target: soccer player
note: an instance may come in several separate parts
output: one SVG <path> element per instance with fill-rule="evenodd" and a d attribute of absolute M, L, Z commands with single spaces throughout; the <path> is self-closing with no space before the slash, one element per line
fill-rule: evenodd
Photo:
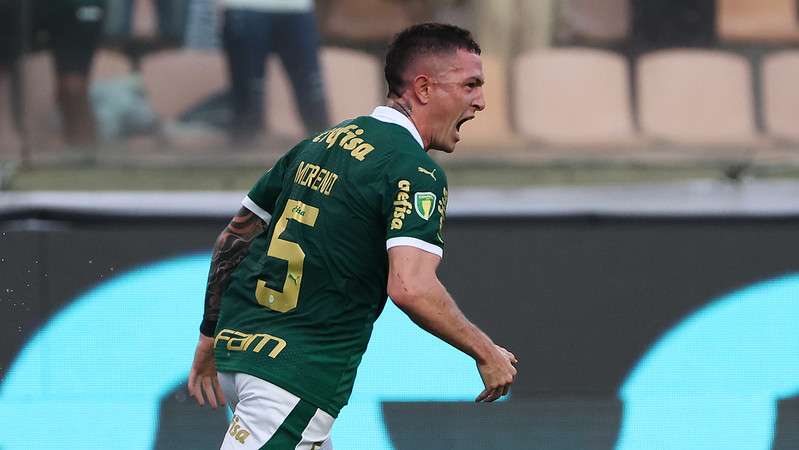
<path fill-rule="evenodd" d="M 485 107 L 480 49 L 468 31 L 450 25 L 424 24 L 411 27 L 397 35 L 387 52 L 385 70 L 389 93 L 386 106 L 378 106 L 371 115 L 345 121 L 298 144 L 258 181 L 242 202 L 243 206 L 219 237 L 214 248 L 207 290 L 204 316 L 189 380 L 189 391 L 202 406 L 207 400 L 213 408 L 229 399 L 235 414 L 223 442 L 222 449 L 294 449 L 331 448 L 330 431 L 335 417 L 347 401 L 374 323 L 389 297 L 418 325 L 474 358 L 485 387 L 475 400 L 489 402 L 507 394 L 516 374 L 514 355 L 501 347 L 465 318 L 435 274 L 444 250 L 443 233 L 448 193 L 445 171 L 426 153 L 431 149 L 452 152 L 459 140 L 459 127 Z"/>

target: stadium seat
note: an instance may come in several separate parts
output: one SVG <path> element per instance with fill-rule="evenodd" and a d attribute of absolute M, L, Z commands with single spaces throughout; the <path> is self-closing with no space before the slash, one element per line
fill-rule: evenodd
<path fill-rule="evenodd" d="M 744 57 L 719 51 L 688 49 L 674 49 L 655 52 L 642 56 L 637 67 L 639 111 L 641 130 L 651 137 L 682 144 L 742 144 L 752 142 L 756 136 L 753 112 L 753 100 L 750 69 Z"/>
<path fill-rule="evenodd" d="M 766 57 L 762 66 L 762 77 L 763 107 L 766 129 L 773 136 L 784 139 L 799 141 L 799 89 L 797 89 L 797 80 L 799 80 L 799 51 L 781 51 Z"/>
<path fill-rule="evenodd" d="M 519 136 L 515 135 L 511 127 L 507 71 L 506 64 L 499 59 L 484 55 L 482 59 L 485 80 L 484 93 L 486 104 L 486 109 L 478 113 L 475 119 L 466 123 L 461 130 L 461 138 L 462 142 L 459 148 L 463 148 L 463 153 L 472 153 L 473 149 L 482 152 L 500 149 L 511 146 L 520 146 L 522 142 Z"/>
<path fill-rule="evenodd" d="M 514 83 L 514 119 L 520 132 L 526 137 L 555 144 L 584 145 L 630 142 L 635 137 L 630 108 L 628 74 L 624 59 L 620 56 L 609 51 L 581 48 L 571 48 L 528 52 L 517 58 L 513 71 Z"/>
<path fill-rule="evenodd" d="M 176 50 L 159 52 L 144 58 L 141 66 L 142 75 L 152 106 L 164 119 L 173 120 L 188 108 L 210 95 L 225 89 L 227 85 L 227 75 L 223 55 L 217 52 L 210 52 L 186 50 Z"/>
<path fill-rule="evenodd" d="M 797 0 L 717 0 L 717 34 L 722 40 L 733 41 L 765 42 L 772 41 L 799 41 L 799 15 L 797 15 Z"/>
<path fill-rule="evenodd" d="M 594 42 L 599 43 L 620 41 L 628 37 L 630 26 L 630 9 L 629 0 L 606 0 L 599 2 L 595 0 L 563 0 L 558 3 L 556 38 L 560 42 L 580 42 L 585 43 Z"/>

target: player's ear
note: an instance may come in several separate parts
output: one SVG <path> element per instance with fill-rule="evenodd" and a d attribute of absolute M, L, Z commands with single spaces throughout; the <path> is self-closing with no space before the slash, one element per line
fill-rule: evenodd
<path fill-rule="evenodd" d="M 422 104 L 427 104 L 430 100 L 430 93 L 432 85 L 431 78 L 427 75 L 422 75 L 420 74 L 415 77 L 412 82 L 412 86 L 414 94 L 419 102 Z"/>

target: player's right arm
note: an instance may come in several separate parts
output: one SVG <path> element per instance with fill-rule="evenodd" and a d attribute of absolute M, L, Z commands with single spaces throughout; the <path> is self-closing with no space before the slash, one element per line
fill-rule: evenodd
<path fill-rule="evenodd" d="M 201 327 L 201 332 L 204 336 L 213 337 L 220 310 L 222 294 L 234 270 L 246 255 L 252 240 L 263 232 L 267 225 L 265 221 L 246 207 L 242 207 L 218 237 L 214 245 L 206 290 L 204 315 Z"/>
<path fill-rule="evenodd" d="M 263 232 L 266 226 L 266 221 L 243 206 L 218 237 L 214 246 L 206 291 L 205 307 L 200 337 L 196 347 L 188 382 L 189 392 L 201 406 L 205 403 L 205 397 L 214 410 L 219 404 L 225 404 L 225 399 L 218 381 L 214 355 L 214 334 L 220 310 L 222 294 L 234 270 L 246 255 L 252 240 Z"/>
<path fill-rule="evenodd" d="M 277 161 L 275 165 L 262 176 L 243 199 L 241 208 L 215 242 L 206 290 L 204 314 L 200 329 L 202 336 L 214 337 L 221 306 L 222 295 L 234 270 L 247 254 L 250 245 L 255 238 L 266 230 L 278 198 L 282 191 L 285 173 L 302 142 Z"/>
<path fill-rule="evenodd" d="M 517 373 L 515 366 L 517 358 L 505 349 L 494 344 L 488 336 L 466 318 L 437 277 L 436 270 L 441 258 L 436 255 L 411 246 L 397 246 L 388 249 L 389 263 L 388 294 L 395 304 L 409 316 L 417 325 L 474 358 L 485 387 L 475 401 L 491 402 L 508 393 Z"/>
<path fill-rule="evenodd" d="M 218 381 L 214 356 L 214 337 L 221 307 L 223 293 L 235 269 L 246 256 L 253 240 L 265 231 L 279 195 L 282 189 L 283 177 L 297 146 L 277 162 L 273 168 L 265 173 L 250 191 L 242 202 L 243 206 L 218 237 L 214 246 L 206 290 L 204 315 L 200 328 L 200 335 L 189 376 L 188 387 L 190 393 L 202 407 L 205 402 L 204 395 L 212 407 L 225 403 L 225 399 Z"/>

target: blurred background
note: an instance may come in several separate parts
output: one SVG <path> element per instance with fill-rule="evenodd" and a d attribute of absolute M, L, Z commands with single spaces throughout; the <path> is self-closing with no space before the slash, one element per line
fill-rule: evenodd
<path fill-rule="evenodd" d="M 384 101 L 383 60 L 386 43 L 402 28 L 423 21 L 449 22 L 471 29 L 483 49 L 487 109 L 466 124 L 454 155 L 434 155 L 447 170 L 450 187 L 446 257 L 439 274 L 468 316 L 521 359 L 519 378 L 508 400 L 490 405 L 471 404 L 481 385 L 472 361 L 418 329 L 390 303 L 378 322 L 351 400 L 333 429 L 337 449 L 499 449 L 674 450 L 697 449 L 782 450 L 799 448 L 799 182 L 799 0 L 0 0 L 0 331 L 0 447 L 4 449 L 75 448 L 217 449 L 230 415 L 195 407 L 184 388 L 197 334 L 212 243 L 257 178 L 301 138 L 350 117 L 365 114 Z"/>
<path fill-rule="evenodd" d="M 97 185 L 130 189 L 247 187 L 261 170 L 301 137 L 352 116 L 368 113 L 385 98 L 382 57 L 387 41 L 400 29 L 419 21 L 446 21 L 472 29 L 483 48 L 488 109 L 467 126 L 457 156 L 440 158 L 453 169 L 453 182 L 492 184 L 619 180 L 757 176 L 795 176 L 799 92 L 793 86 L 799 70 L 797 4 L 795 0 L 601 1 L 561 0 L 432 1 L 426 0 L 343 0 L 254 2 L 198 0 L 64 0 L 56 4 L 42 0 L 3 0 L 0 72 L 0 154 L 5 189 L 79 189 Z M 202 176 L 175 177 L 171 169 L 195 168 Z"/>

